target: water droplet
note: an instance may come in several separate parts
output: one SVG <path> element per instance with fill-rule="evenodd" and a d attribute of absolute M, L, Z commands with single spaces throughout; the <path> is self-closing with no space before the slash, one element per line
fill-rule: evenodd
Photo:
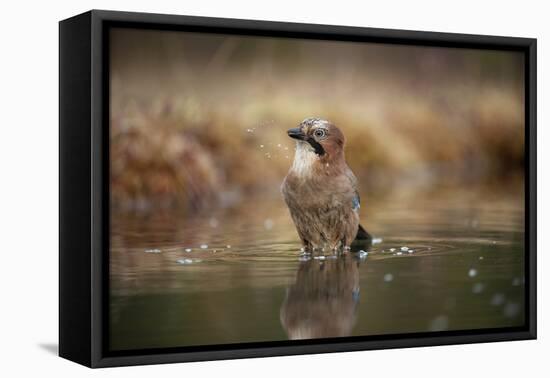
<path fill-rule="evenodd" d="M 449 321 L 448 317 L 444 315 L 440 315 L 435 318 L 430 322 L 429 329 L 431 331 L 443 331 L 447 329 L 449 325 Z"/>
<path fill-rule="evenodd" d="M 372 240 L 372 244 L 374 245 L 382 243 L 383 239 L 381 238 L 373 238 Z"/>
<path fill-rule="evenodd" d="M 273 228 L 274 224 L 273 220 L 272 220 L 268 218 L 264 220 L 264 228 L 267 230 L 271 230 Z"/>
<path fill-rule="evenodd" d="M 477 270 L 472 268 L 473 269 L 470 269 L 468 273 L 469 277 L 475 277 L 477 274 Z"/>
<path fill-rule="evenodd" d="M 479 260 L 483 260 L 484 258 L 485 257 L 481 256 L 480 255 Z"/>
<path fill-rule="evenodd" d="M 390 248 L 390 252 L 393 252 L 397 249 L 394 248 Z"/>
<path fill-rule="evenodd" d="M 505 300 L 505 296 L 503 294 L 499 293 L 496 294 L 495 293 L 491 299 L 491 305 L 495 306 L 499 306 L 503 304 Z"/>
<path fill-rule="evenodd" d="M 414 253 L 414 250 L 410 249 L 408 251 L 409 255 L 410 254 Z"/>
<path fill-rule="evenodd" d="M 484 284 L 482 283 L 475 283 L 472 288 L 472 292 L 475 294 L 477 294 L 481 293 L 484 289 Z"/>
<path fill-rule="evenodd" d="M 503 312 L 505 316 L 510 318 L 515 317 L 519 314 L 521 307 L 518 303 L 512 302 L 508 302 L 505 306 Z"/>
<path fill-rule="evenodd" d="M 229 249 L 231 248 L 231 245 L 229 245 L 225 246 Z"/>
<path fill-rule="evenodd" d="M 262 144 L 261 143 L 260 148 L 264 148 L 264 145 Z"/>
<path fill-rule="evenodd" d="M 208 247 L 208 245 L 207 244 L 203 244 L 199 247 L 202 249 L 207 249 Z"/>
<path fill-rule="evenodd" d="M 403 246 L 402 248 L 401 246 L 401 251 L 404 251 L 405 252 L 409 250 L 409 248 L 405 246 Z"/>
<path fill-rule="evenodd" d="M 397 252 L 396 255 L 401 255 L 404 253 L 401 252 Z"/>
<path fill-rule="evenodd" d="M 147 249 L 146 248 L 145 253 L 161 253 L 161 251 L 162 250 L 158 249 L 154 248 L 156 249 Z"/>
<path fill-rule="evenodd" d="M 390 282 L 392 281 L 394 277 L 393 278 L 393 274 L 389 273 L 388 273 L 386 274 L 385 274 L 383 279 L 384 279 L 385 282 Z"/>
<path fill-rule="evenodd" d="M 192 249 L 190 248 L 186 248 L 185 251 L 186 252 L 188 253 L 192 251 Z"/>

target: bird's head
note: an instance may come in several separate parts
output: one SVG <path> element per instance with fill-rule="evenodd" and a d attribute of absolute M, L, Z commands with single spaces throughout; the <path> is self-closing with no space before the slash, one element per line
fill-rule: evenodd
<path fill-rule="evenodd" d="M 324 160 L 331 159 L 335 159 L 343 155 L 345 140 L 343 133 L 333 124 L 326 120 L 318 118 L 306 118 L 296 128 L 288 129 L 288 135 L 297 141 L 297 150 L 305 150 L 313 153 Z"/>

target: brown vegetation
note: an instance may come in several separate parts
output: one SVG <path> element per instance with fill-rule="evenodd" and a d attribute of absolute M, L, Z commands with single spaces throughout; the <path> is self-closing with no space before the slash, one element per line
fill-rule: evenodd
<path fill-rule="evenodd" d="M 176 205 L 193 210 L 212 204 L 230 206 L 252 193 L 276 194 L 293 156 L 293 142 L 286 135 L 286 130 L 310 115 L 326 118 L 339 125 L 347 137 L 346 158 L 365 189 L 373 193 L 384 193 L 397 184 L 422 189 L 436 185 L 466 185 L 472 182 L 500 183 L 523 175 L 524 136 L 523 82 L 522 57 L 517 53 L 382 45 L 231 37 L 165 32 L 125 30 L 113 33 L 111 68 L 111 176 L 113 207 L 129 209 L 146 209 L 152 207 Z"/>

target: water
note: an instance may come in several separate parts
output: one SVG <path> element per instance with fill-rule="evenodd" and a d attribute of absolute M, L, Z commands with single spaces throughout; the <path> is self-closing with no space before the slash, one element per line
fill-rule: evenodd
<path fill-rule="evenodd" d="M 111 328 L 110 341 L 112 350 L 120 350 L 283 340 L 304 338 L 366 335 L 521 326 L 524 322 L 524 212 L 521 193 L 496 193 L 492 190 L 447 191 L 420 196 L 414 193 L 397 193 L 380 200 L 366 201 L 362 214 L 363 225 L 381 239 L 365 253 L 348 253 L 340 255 L 308 256 L 302 255 L 295 230 L 280 197 L 256 198 L 237 208 L 204 212 L 199 215 L 166 211 L 142 216 L 114 213 L 112 219 L 110 276 L 111 284 L 110 315 Z"/>

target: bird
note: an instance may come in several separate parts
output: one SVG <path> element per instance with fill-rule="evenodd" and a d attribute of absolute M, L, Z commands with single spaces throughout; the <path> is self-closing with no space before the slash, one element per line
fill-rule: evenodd
<path fill-rule="evenodd" d="M 349 256 L 345 255 L 341 258 L 324 260 L 322 266 L 313 259 L 302 261 L 298 268 L 294 282 L 287 287 L 286 294 L 280 309 L 280 323 L 290 339 L 305 339 L 350 336 L 356 321 L 358 305 L 360 297 L 359 262 Z"/>
<path fill-rule="evenodd" d="M 288 136 L 296 141 L 294 160 L 281 186 L 282 195 L 289 210 L 304 250 L 308 252 L 327 249 L 336 251 L 350 250 L 352 242 L 366 242 L 371 240 L 370 234 L 360 225 L 359 212 L 361 204 L 356 177 L 346 163 L 344 149 L 346 140 L 341 130 L 331 122 L 320 118 L 306 118 L 298 126 L 287 131 Z"/>

